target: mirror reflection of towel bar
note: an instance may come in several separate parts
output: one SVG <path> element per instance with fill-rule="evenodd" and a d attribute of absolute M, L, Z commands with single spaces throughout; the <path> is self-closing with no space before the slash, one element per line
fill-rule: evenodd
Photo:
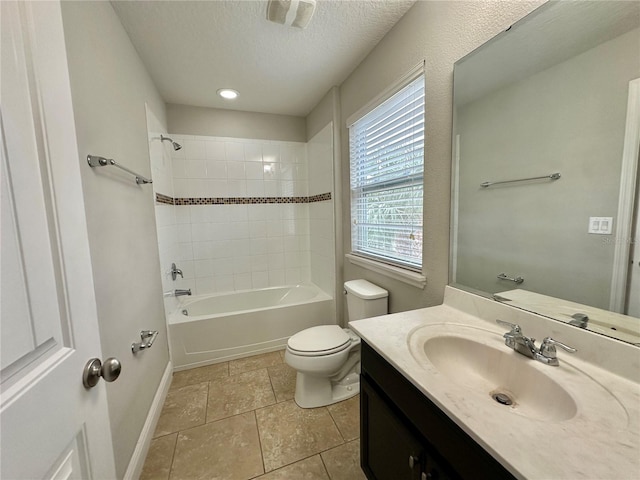
<path fill-rule="evenodd" d="M 521 182 L 534 180 L 545 179 L 556 180 L 560 178 L 561 174 L 556 172 L 549 175 L 543 176 L 526 178 L 522 179 L 518 179 L 502 181 L 490 182 L 485 182 L 481 183 L 481 187 L 485 188 L 489 187 L 493 185 L 504 184 L 508 183 Z"/>
<path fill-rule="evenodd" d="M 524 282 L 524 278 L 520 276 L 514 277 L 509 277 L 504 273 L 500 273 L 497 277 L 498 279 L 511 281 L 517 284 L 520 284 Z"/>

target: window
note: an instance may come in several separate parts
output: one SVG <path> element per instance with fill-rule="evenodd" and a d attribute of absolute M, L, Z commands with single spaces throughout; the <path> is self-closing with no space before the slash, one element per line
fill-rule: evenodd
<path fill-rule="evenodd" d="M 349 125 L 350 146 L 351 231 L 352 253 L 390 264 L 418 271 L 422 269 L 424 140 L 424 75 L 421 68 L 389 96 Z"/>

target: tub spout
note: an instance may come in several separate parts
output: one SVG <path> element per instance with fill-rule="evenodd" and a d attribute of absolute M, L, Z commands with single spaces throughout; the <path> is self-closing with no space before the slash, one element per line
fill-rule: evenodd
<path fill-rule="evenodd" d="M 177 296 L 192 295 L 191 290 L 191 289 L 186 290 L 180 289 L 176 289 L 174 292 L 174 294 L 177 298 Z"/>

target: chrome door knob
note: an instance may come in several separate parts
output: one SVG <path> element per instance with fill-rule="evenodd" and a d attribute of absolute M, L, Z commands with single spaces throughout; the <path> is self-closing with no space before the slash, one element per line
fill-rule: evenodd
<path fill-rule="evenodd" d="M 116 358 L 112 357 L 107 359 L 103 363 L 97 358 L 90 359 L 85 366 L 83 372 L 83 385 L 87 388 L 91 388 L 95 386 L 101 377 L 108 382 L 113 382 L 119 377 L 122 368 L 120 362 Z"/>

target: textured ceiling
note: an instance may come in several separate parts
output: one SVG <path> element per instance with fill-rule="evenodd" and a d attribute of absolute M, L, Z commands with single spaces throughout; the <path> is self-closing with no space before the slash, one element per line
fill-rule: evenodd
<path fill-rule="evenodd" d="M 266 21 L 267 0 L 219 0 L 215 1 L 111 1 L 114 8 L 165 101 L 169 103 L 301 116 L 306 116 L 332 86 L 340 84 L 413 4 L 416 0 L 318 0 L 314 16 L 305 30 Z M 216 93 L 219 88 L 232 88 L 240 91 L 240 97 L 232 102 L 221 100 Z"/>

